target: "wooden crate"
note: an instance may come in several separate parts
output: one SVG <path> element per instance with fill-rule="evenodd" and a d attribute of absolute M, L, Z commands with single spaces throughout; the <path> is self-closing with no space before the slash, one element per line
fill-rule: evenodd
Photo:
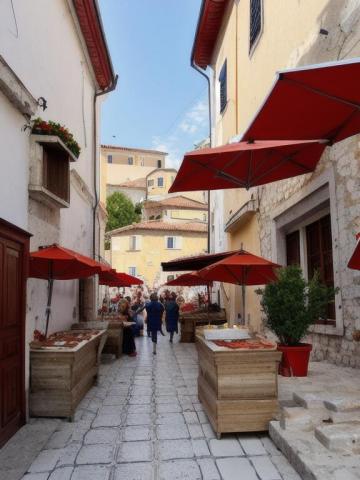
<path fill-rule="evenodd" d="M 274 418 L 278 408 L 277 395 L 277 373 L 278 365 L 282 354 L 275 349 L 257 351 L 253 350 L 232 350 L 225 347 L 220 347 L 198 335 L 197 344 L 199 359 L 198 395 L 213 427 L 219 438 L 222 433 L 231 432 L 240 432 L 263 431 L 268 430 L 269 421 Z"/>
<path fill-rule="evenodd" d="M 78 404 L 97 379 L 100 352 L 106 339 L 106 331 L 102 330 L 90 340 L 81 342 L 78 346 L 73 348 L 51 347 L 30 350 L 30 390 L 29 407 L 31 416 L 52 417 L 65 417 L 72 418 Z"/>
<path fill-rule="evenodd" d="M 226 323 L 226 314 L 224 309 L 219 312 L 215 312 L 197 311 L 181 314 L 180 317 L 181 332 L 180 341 L 184 343 L 194 343 L 196 335 L 196 327 L 209 324 L 218 325 Z"/>

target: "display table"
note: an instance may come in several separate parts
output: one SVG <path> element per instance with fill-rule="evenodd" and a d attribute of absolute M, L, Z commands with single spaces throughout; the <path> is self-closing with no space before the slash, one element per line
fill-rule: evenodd
<path fill-rule="evenodd" d="M 78 331 L 60 332 L 56 334 L 59 340 L 52 343 L 51 336 L 48 341 L 37 343 L 33 342 L 30 346 L 30 416 L 56 417 L 66 417 L 72 419 L 76 408 L 79 403 L 97 379 L 99 361 L 102 349 L 106 340 L 106 330 L 76 330 Z M 71 340 L 73 338 L 78 340 Z"/>
<path fill-rule="evenodd" d="M 219 439 L 222 433 L 264 431 L 268 430 L 269 421 L 273 419 L 278 407 L 277 394 L 277 376 L 278 364 L 281 358 L 281 352 L 276 350 L 276 345 L 265 347 L 260 350 L 242 349 L 233 349 L 218 345 L 212 341 L 206 341 L 201 333 L 197 333 L 196 342 L 199 358 L 198 396 L 208 417 Z"/>
<path fill-rule="evenodd" d="M 184 343 L 195 343 L 195 332 L 197 327 L 200 326 L 209 324 L 216 325 L 220 325 L 226 323 L 226 313 L 224 309 L 219 312 L 209 312 L 196 310 L 192 312 L 188 312 L 180 313 L 180 317 L 179 319 L 181 326 L 181 332 L 180 341 Z"/>

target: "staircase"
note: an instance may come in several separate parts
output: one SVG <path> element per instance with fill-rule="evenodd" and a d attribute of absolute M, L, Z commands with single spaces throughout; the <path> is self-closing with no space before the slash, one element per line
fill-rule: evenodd
<path fill-rule="evenodd" d="M 292 401 L 284 402 L 280 409 L 279 420 L 271 422 L 269 432 L 271 437 L 280 450 L 284 453 L 303 479 L 308 480 L 360 480 L 360 392 L 344 393 L 345 394 L 310 390 L 308 392 L 294 393 Z"/>

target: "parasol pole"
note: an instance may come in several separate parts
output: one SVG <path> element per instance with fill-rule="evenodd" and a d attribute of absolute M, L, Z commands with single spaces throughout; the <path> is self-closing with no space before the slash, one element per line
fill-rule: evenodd
<path fill-rule="evenodd" d="M 245 307 L 246 295 L 246 289 L 245 284 L 242 284 L 241 286 L 242 290 L 242 294 L 243 310 L 243 320 L 242 322 L 244 326 L 245 324 L 246 306 Z"/>
<path fill-rule="evenodd" d="M 53 290 L 53 283 L 54 281 L 52 271 L 52 261 L 50 261 L 49 268 L 48 290 L 48 298 L 46 310 L 46 323 L 45 334 L 45 338 L 47 338 L 48 329 L 50 316 L 51 310 L 51 306 Z"/>
<path fill-rule="evenodd" d="M 208 281 L 207 286 L 207 293 L 208 299 L 207 308 L 208 324 L 209 326 L 210 324 L 210 284 Z"/>

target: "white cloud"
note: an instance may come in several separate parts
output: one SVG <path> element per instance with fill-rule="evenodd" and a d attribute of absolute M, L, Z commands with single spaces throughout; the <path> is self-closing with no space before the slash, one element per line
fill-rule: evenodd
<path fill-rule="evenodd" d="M 159 136 L 153 137 L 153 148 L 163 151 L 168 152 L 166 163 L 167 166 L 173 168 L 179 168 L 183 155 L 188 151 L 193 149 L 194 144 L 201 138 L 205 138 L 208 134 L 208 106 L 206 100 L 198 100 L 178 121 L 174 126 L 169 133 L 164 136 Z"/>

